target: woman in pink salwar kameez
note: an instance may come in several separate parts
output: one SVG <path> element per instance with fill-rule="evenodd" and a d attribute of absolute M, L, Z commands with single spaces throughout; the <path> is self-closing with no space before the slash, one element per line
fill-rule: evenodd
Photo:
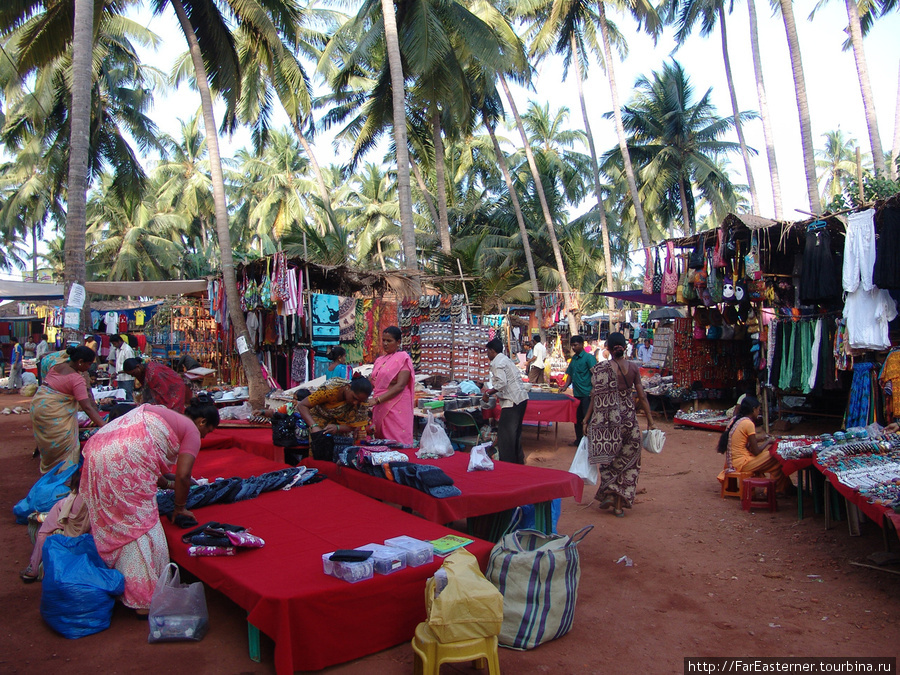
<path fill-rule="evenodd" d="M 173 520 L 193 516 L 185 507 L 191 480 L 191 471 L 203 437 L 218 426 L 219 414 L 211 400 L 194 398 L 183 415 L 158 405 L 141 406 L 108 424 L 90 438 L 83 450 L 84 462 L 80 493 L 88 509 L 92 532 L 98 551 L 105 562 L 125 576 L 124 604 L 143 614 L 148 609 L 158 578 L 169 561 L 169 554 L 157 507 L 156 494 L 159 487 L 175 488 Z M 174 469 L 174 482 L 163 477 Z"/>
<path fill-rule="evenodd" d="M 398 327 L 392 326 L 385 329 L 382 335 L 382 344 L 385 354 L 376 359 L 370 379 L 373 384 L 373 421 L 376 438 L 389 439 L 411 446 L 413 442 L 413 416 L 415 381 L 413 363 L 408 353 L 400 350 L 401 331 Z"/>

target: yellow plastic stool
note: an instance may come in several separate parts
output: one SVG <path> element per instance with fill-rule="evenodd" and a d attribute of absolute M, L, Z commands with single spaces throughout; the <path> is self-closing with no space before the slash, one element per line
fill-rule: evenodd
<path fill-rule="evenodd" d="M 450 643 L 440 643 L 426 622 L 421 622 L 417 627 L 411 644 L 414 652 L 414 675 L 439 675 L 441 664 L 445 662 L 458 662 L 475 661 L 475 668 L 483 669 L 487 664 L 489 675 L 500 675 L 497 636 L 477 638 Z"/>
<path fill-rule="evenodd" d="M 721 497 L 735 497 L 740 499 L 742 496 L 742 484 L 744 479 L 752 477 L 753 474 L 749 472 L 731 471 L 725 474 L 724 480 L 721 485 Z"/>

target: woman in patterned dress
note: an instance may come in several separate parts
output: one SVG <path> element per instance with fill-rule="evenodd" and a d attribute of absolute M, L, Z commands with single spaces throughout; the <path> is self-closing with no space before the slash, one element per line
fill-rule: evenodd
<path fill-rule="evenodd" d="M 595 496 L 601 509 L 613 508 L 614 516 L 624 517 L 624 508 L 632 508 L 640 469 L 642 439 L 635 412 L 634 394 L 636 393 L 648 421 L 648 429 L 655 428 L 647 399 L 642 387 L 638 365 L 625 359 L 626 339 L 620 332 L 608 335 L 607 346 L 612 356 L 609 361 L 600 361 L 591 371 L 592 390 L 588 409 L 585 416 L 590 462 L 599 466 L 598 490 Z"/>
<path fill-rule="evenodd" d="M 120 571 L 125 577 L 124 604 L 146 615 L 158 579 L 169 560 L 169 554 L 157 507 L 156 494 L 159 487 L 175 488 L 173 520 L 177 523 L 180 518 L 192 519 L 193 515 L 185 508 L 191 477 L 191 471 L 203 437 L 218 426 L 220 415 L 211 399 L 193 398 L 184 415 L 157 405 L 142 405 L 103 427 L 84 446 L 84 464 L 80 493 L 88 509 L 91 528 L 99 554 L 108 565 Z M 174 481 L 163 477 L 174 468 Z"/>

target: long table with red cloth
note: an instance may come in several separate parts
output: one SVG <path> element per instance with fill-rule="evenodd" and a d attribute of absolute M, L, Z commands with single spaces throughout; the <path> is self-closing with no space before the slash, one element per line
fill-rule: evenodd
<path fill-rule="evenodd" d="M 373 498 L 410 508 L 429 520 L 440 523 L 449 523 L 460 519 L 497 513 L 528 504 L 537 504 L 558 498 L 573 497 L 580 503 L 583 490 L 582 478 L 566 471 L 495 461 L 493 471 L 467 471 L 470 454 L 461 452 L 442 459 L 417 459 L 412 451 L 403 451 L 413 463 L 437 466 L 449 476 L 462 494 L 456 497 L 436 498 L 422 491 L 393 481 L 329 462 L 310 459 L 302 460 L 305 465 L 316 468 L 340 484 Z"/>
<path fill-rule="evenodd" d="M 574 397 L 564 394 L 557 394 L 537 392 L 529 394 L 524 418 L 524 422 L 568 422 L 575 423 L 579 401 Z M 483 411 L 485 418 L 499 419 L 501 408 L 498 404 L 491 410 Z"/>
<path fill-rule="evenodd" d="M 884 529 L 884 519 L 888 519 L 894 527 L 895 531 L 900 537 L 900 514 L 895 513 L 892 509 L 882 505 L 870 503 L 858 490 L 841 482 L 835 473 L 823 467 L 819 462 L 815 460 L 814 465 L 825 477 L 835 490 L 880 527 Z"/>
<path fill-rule="evenodd" d="M 788 475 L 805 470 L 813 466 L 813 457 L 811 456 L 794 459 L 785 459 L 778 451 L 778 440 L 769 451 L 778 461 L 784 474 Z"/>
<path fill-rule="evenodd" d="M 267 542 L 263 549 L 241 551 L 234 557 L 190 557 L 181 539 L 183 532 L 163 518 L 172 559 L 211 587 L 218 590 L 248 612 L 248 622 L 275 640 L 275 671 L 282 674 L 300 670 L 316 670 L 371 654 L 411 639 L 418 623 L 425 620 L 424 583 L 442 563 L 440 557 L 430 564 L 351 584 L 323 574 L 321 554 L 343 548 L 354 548 L 404 534 L 427 541 L 452 533 L 449 529 L 375 501 L 327 479 L 321 483 L 265 493 L 254 499 L 226 505 L 213 505 L 196 509 L 195 515 L 201 524 L 212 520 L 244 526 Z M 285 466 L 213 440 L 202 447 L 192 475 L 206 478 L 259 475 Z M 492 545 L 477 539 L 467 547 L 485 569 Z"/>
<path fill-rule="evenodd" d="M 500 512 L 522 505 L 545 502 L 558 498 L 573 497 L 580 503 L 583 490 L 583 480 L 567 471 L 499 462 L 494 462 L 494 471 L 467 472 L 469 453 L 455 453 L 452 457 L 436 460 L 418 460 L 412 451 L 404 451 L 413 462 L 438 466 L 454 480 L 463 495 L 441 499 L 433 497 L 419 490 L 329 462 L 306 459 L 304 465 L 317 468 L 336 482 L 370 497 L 407 507 L 433 522 L 449 523 L 455 520 Z M 249 453 L 271 459 L 282 453 L 282 448 L 272 445 L 270 429 L 228 429 L 211 432 L 204 440 L 204 447 L 238 447 Z"/>

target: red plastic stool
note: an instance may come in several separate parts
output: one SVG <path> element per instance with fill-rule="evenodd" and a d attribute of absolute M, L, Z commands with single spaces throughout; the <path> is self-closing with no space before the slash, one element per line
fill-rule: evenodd
<path fill-rule="evenodd" d="M 741 503 L 742 509 L 748 511 L 754 508 L 767 508 L 771 511 L 777 511 L 776 490 L 776 480 L 763 477 L 752 477 L 743 479 L 742 484 L 742 490 Z M 761 501 L 759 500 L 754 500 L 754 489 L 762 489 L 766 491 L 766 499 Z"/>

